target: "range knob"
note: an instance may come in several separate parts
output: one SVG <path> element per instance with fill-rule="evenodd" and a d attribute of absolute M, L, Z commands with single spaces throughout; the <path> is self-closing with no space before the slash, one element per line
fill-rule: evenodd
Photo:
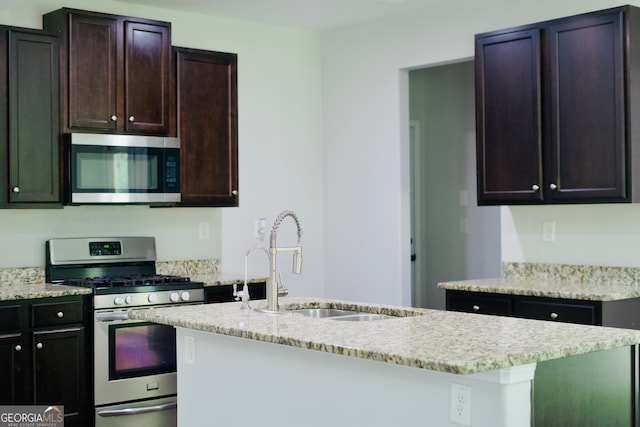
<path fill-rule="evenodd" d="M 190 293 L 187 291 L 183 291 L 181 295 L 181 299 L 184 301 L 189 301 L 190 299 Z"/>
<path fill-rule="evenodd" d="M 153 303 L 155 303 L 157 300 L 157 295 L 155 294 L 150 294 L 147 299 L 148 299 L 148 302 Z"/>
<path fill-rule="evenodd" d="M 125 297 L 125 303 L 128 304 L 132 304 L 133 302 L 133 296 L 129 295 Z"/>
<path fill-rule="evenodd" d="M 176 292 L 174 292 L 170 294 L 170 301 L 173 302 L 178 302 L 180 301 L 180 297 L 178 293 Z"/>
<path fill-rule="evenodd" d="M 114 304 L 117 305 L 123 305 L 124 303 L 124 298 L 121 296 L 116 296 L 114 299 Z"/>

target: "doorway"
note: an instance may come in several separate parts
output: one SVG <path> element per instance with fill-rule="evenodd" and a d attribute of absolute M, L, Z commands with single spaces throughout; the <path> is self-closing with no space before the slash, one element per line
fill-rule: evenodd
<path fill-rule="evenodd" d="M 437 282 L 446 281 L 501 277 L 500 226 L 500 207 L 478 207 L 476 201 L 474 61 L 470 60 L 462 62 L 413 70 L 409 72 L 409 83 L 411 159 L 412 299 L 412 306 L 439 309 L 445 309 L 445 292 L 437 288 Z"/>

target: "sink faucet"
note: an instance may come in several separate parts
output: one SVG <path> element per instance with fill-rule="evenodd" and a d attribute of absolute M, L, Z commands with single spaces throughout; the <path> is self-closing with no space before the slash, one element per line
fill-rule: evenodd
<path fill-rule="evenodd" d="M 250 253 L 254 250 L 259 249 L 265 252 L 266 256 L 270 259 L 270 255 L 268 251 L 264 247 L 260 246 L 253 246 L 246 251 L 245 257 L 244 280 L 242 291 L 238 292 L 237 289 L 237 284 L 233 283 L 233 294 L 235 301 L 242 300 L 241 310 L 246 311 L 251 310 L 249 303 L 250 298 L 248 284 L 248 257 Z"/>
<path fill-rule="evenodd" d="M 287 210 L 279 214 L 274 223 L 270 235 L 269 260 L 270 258 L 270 273 L 266 291 L 267 297 L 267 308 L 260 311 L 275 313 L 279 313 L 278 296 L 286 296 L 288 292 L 283 283 L 281 277 L 279 283 L 276 263 L 277 253 L 281 251 L 293 251 L 293 274 L 300 274 L 302 265 L 302 250 L 300 244 L 302 233 L 301 226 L 296 214 L 293 211 Z M 297 233 L 298 239 L 295 247 L 277 247 L 277 236 L 278 230 L 283 220 L 290 216 L 295 221 L 297 228 Z"/>

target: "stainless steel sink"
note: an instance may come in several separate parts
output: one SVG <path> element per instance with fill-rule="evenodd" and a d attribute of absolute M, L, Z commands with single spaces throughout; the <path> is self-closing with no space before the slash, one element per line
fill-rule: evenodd
<path fill-rule="evenodd" d="M 295 314 L 300 314 L 306 317 L 317 318 L 325 318 L 333 320 L 354 321 L 368 321 L 388 319 L 395 317 L 390 315 L 370 313 L 348 310 L 329 308 L 307 308 L 303 309 L 290 310 Z"/>
<path fill-rule="evenodd" d="M 328 308 L 305 308 L 303 309 L 290 310 L 295 314 L 300 314 L 306 317 L 319 318 L 332 318 L 338 316 L 354 315 L 360 313 L 356 311 L 338 309 Z"/>
<path fill-rule="evenodd" d="M 393 318 L 398 316 L 393 316 L 382 314 L 361 313 L 357 313 L 351 315 L 339 316 L 331 318 L 332 320 L 351 321 L 369 321 L 389 319 Z"/>

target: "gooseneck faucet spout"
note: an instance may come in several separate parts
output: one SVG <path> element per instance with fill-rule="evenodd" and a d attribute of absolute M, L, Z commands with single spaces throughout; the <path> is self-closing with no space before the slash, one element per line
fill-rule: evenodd
<path fill-rule="evenodd" d="M 270 235 L 270 249 L 269 247 L 270 269 L 269 281 L 267 284 L 267 306 L 265 311 L 275 313 L 279 312 L 278 297 L 287 295 L 288 291 L 284 287 L 282 280 L 278 281 L 277 265 L 276 264 L 277 253 L 281 251 L 293 251 L 293 274 L 300 274 L 302 266 L 302 250 L 300 245 L 302 234 L 302 229 L 297 216 L 293 211 L 287 210 L 281 213 L 274 222 Z M 277 234 L 282 221 L 287 217 L 291 217 L 295 221 L 297 228 L 297 243 L 295 247 L 277 247 Z"/>

